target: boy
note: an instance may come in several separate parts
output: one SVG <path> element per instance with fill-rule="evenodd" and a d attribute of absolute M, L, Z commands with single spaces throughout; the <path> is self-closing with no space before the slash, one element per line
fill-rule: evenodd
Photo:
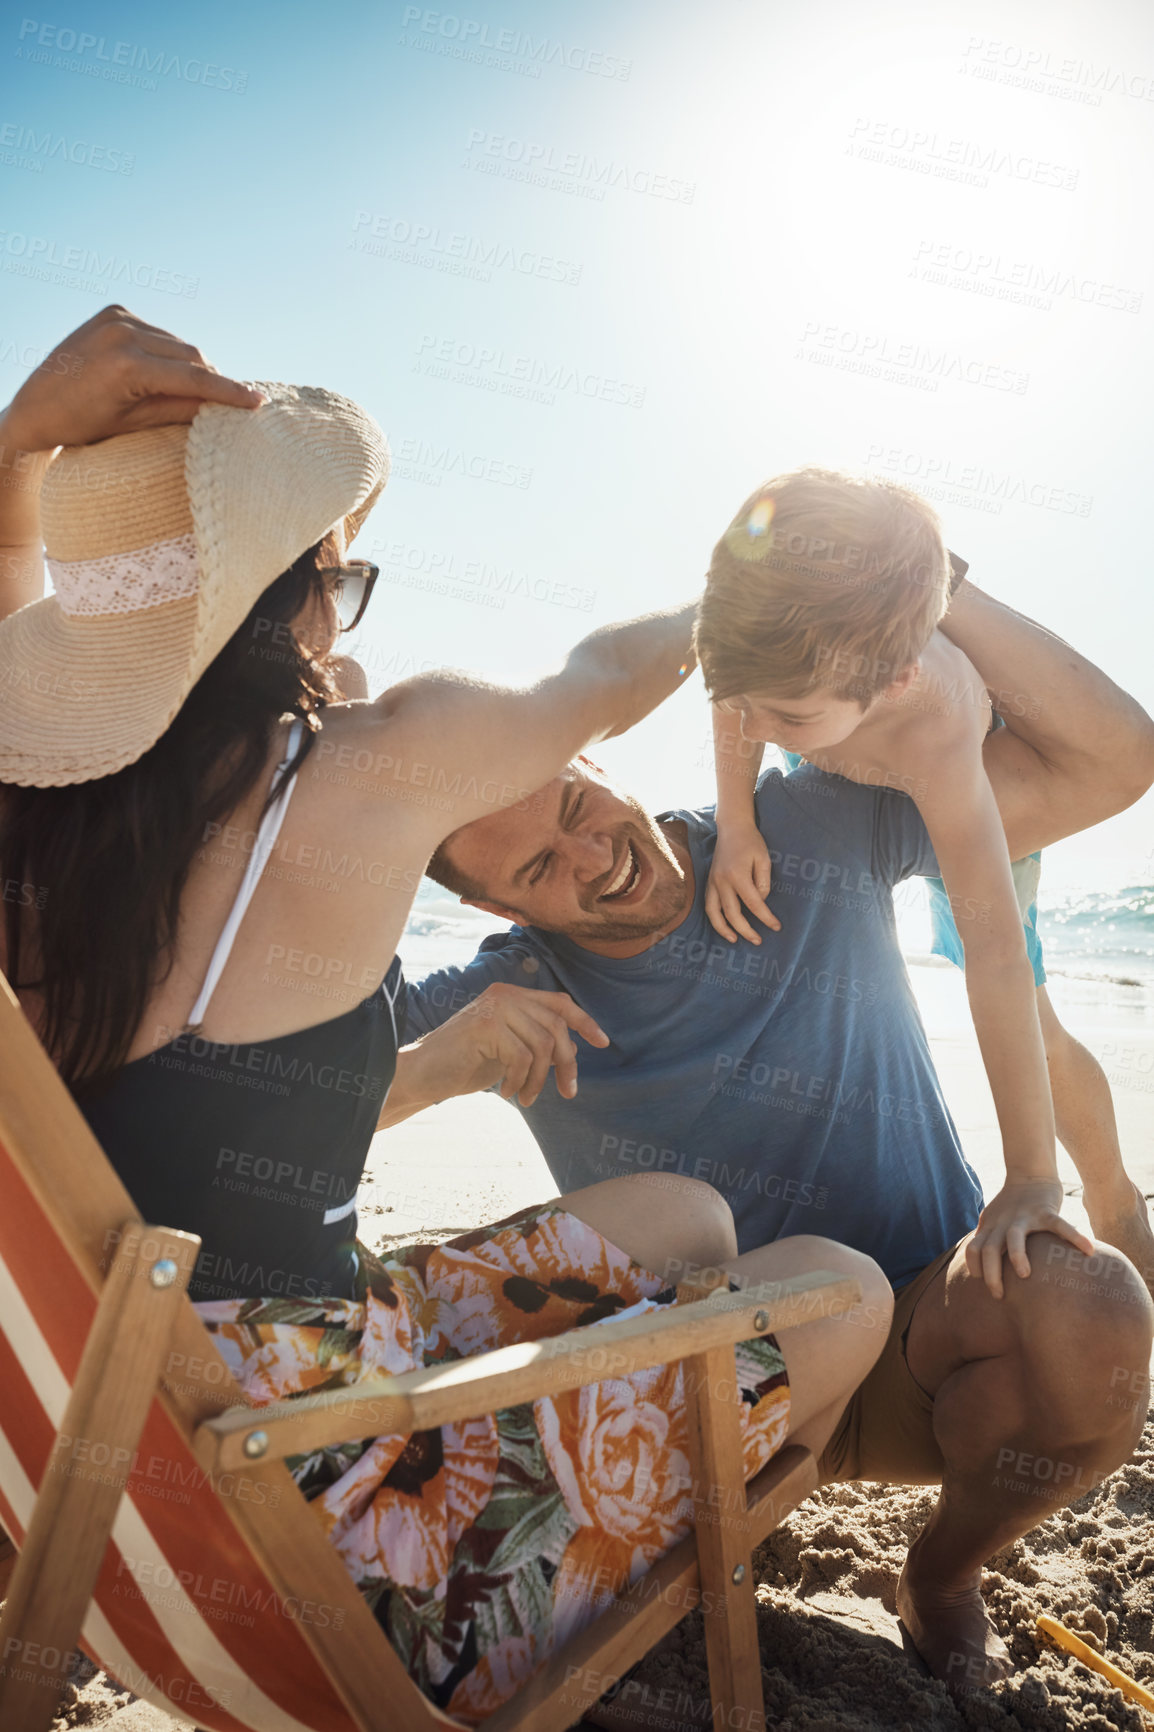
<path fill-rule="evenodd" d="M 830 772 L 864 783 L 898 788 L 913 797 L 931 839 L 964 948 L 968 995 L 1002 1133 L 1007 1184 L 987 1205 L 966 1254 L 969 1266 L 1001 1298 L 1003 1253 L 1021 1277 L 1030 1275 L 1026 1236 L 1047 1229 L 1091 1255 L 1092 1242 L 1059 1215 L 1063 1191 L 1056 1167 L 1054 1117 L 1034 985 L 1002 824 L 983 764 L 982 745 L 994 718 L 985 685 L 967 657 L 936 629 L 950 598 L 950 565 L 935 512 L 919 496 L 890 483 L 808 468 L 766 483 L 744 506 L 714 551 L 696 633 L 697 652 L 716 712 L 738 712 L 746 739 L 772 742 Z M 739 898 L 770 926 L 778 924 L 762 902 L 769 888 L 769 855 L 754 822 L 752 795 L 758 762 L 735 760 L 718 753 L 718 846 L 705 905 L 716 928 L 731 938 Z"/>
<path fill-rule="evenodd" d="M 1052 1097 L 1057 1138 L 1072 1159 L 1083 1184 L 1083 1201 L 1095 1237 L 1122 1250 L 1140 1271 L 1149 1289 L 1154 1290 L 1154 1272 L 1146 1198 L 1125 1172 L 1109 1081 L 1099 1061 L 1061 1022 L 1049 998 L 1042 943 L 1036 924 L 1037 908 L 1031 896 L 1038 877 L 1040 853 L 1015 862 L 1013 868 L 1020 909 L 1024 907 L 1023 924 L 1027 953 L 1032 969 Z M 943 882 L 937 878 L 927 880 L 932 928 L 931 952 L 964 968 L 964 951 Z"/>

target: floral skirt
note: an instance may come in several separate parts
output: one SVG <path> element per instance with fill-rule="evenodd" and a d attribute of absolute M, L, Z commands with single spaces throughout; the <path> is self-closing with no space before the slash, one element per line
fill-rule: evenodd
<path fill-rule="evenodd" d="M 290 1469 L 410 1673 L 427 1697 L 465 1725 L 474 1725 L 506 1701 L 545 1660 L 690 1531 L 695 1491 L 688 1452 L 680 1365 L 631 1374 L 429 1432 L 381 1436 L 289 1459 Z M 673 1291 L 561 1206 L 549 1205 L 443 1243 L 400 1248 L 381 1260 L 363 1252 L 363 1296 L 356 1301 L 261 1299 L 201 1303 L 197 1309 L 248 1397 L 258 1404 L 451 1360 L 673 1302 Z M 758 1472 L 786 1440 L 790 1405 L 787 1374 L 777 1341 L 770 1335 L 737 1346 L 745 1477 Z"/>

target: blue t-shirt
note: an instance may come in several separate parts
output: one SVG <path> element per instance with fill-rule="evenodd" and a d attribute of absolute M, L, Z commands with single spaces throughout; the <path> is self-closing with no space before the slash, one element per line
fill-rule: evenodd
<path fill-rule="evenodd" d="M 436 971 L 408 989 L 409 1038 L 436 1028 L 495 981 L 568 992 L 610 1035 L 607 1050 L 579 1044 L 577 1098 L 566 1101 L 551 1078 L 525 1117 L 562 1193 L 614 1176 L 651 1171 L 704 1179 L 723 1193 L 733 1210 L 742 1251 L 793 1233 L 816 1233 L 851 1245 L 875 1257 L 894 1286 L 901 1286 L 974 1226 L 983 1201 L 946 1106 L 896 937 L 891 886 L 937 869 L 925 828 L 912 800 L 896 791 L 859 785 L 807 766 L 789 776 L 767 770 L 756 789 L 757 816 L 773 860 L 772 904 L 782 932 L 765 931 L 761 946 L 719 939 L 704 912 L 704 895 L 716 834 L 713 810 L 662 814 L 684 823 L 696 881 L 693 905 L 681 925 L 635 958 L 605 958 L 558 934 L 518 927 L 489 936 L 470 965 Z"/>

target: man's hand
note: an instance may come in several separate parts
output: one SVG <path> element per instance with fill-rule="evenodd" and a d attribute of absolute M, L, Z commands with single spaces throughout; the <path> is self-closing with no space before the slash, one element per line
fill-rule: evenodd
<path fill-rule="evenodd" d="M 993 1296 L 998 1299 L 1003 1298 L 1002 1257 L 1007 1255 L 1014 1270 L 1022 1278 L 1030 1277 L 1031 1269 L 1026 1250 L 1026 1238 L 1030 1232 L 1047 1231 L 1063 1238 L 1087 1257 L 1094 1253 L 1094 1243 L 1060 1215 L 1063 1193 L 1061 1182 L 1057 1178 L 1010 1182 L 986 1205 L 979 1218 L 978 1228 L 966 1249 L 967 1268 L 972 1275 L 983 1277 Z"/>
<path fill-rule="evenodd" d="M 736 827 L 728 824 L 720 827 L 705 897 L 705 909 L 711 923 L 720 936 L 733 943 L 739 933 L 757 946 L 761 941 L 742 913 L 742 904 L 757 919 L 775 931 L 780 931 L 780 922 L 764 902 L 771 885 L 771 865 L 768 847 L 757 828 L 753 824 Z"/>
<path fill-rule="evenodd" d="M 597 1047 L 609 1046 L 609 1037 L 568 995 L 495 982 L 464 1009 L 399 1056 L 396 1078 L 378 1121 L 378 1129 L 385 1128 L 440 1100 L 499 1086 L 502 1099 L 517 1099 L 522 1108 L 534 1104 L 553 1068 L 559 1093 L 568 1100 L 577 1093 L 577 1053 L 570 1030 Z"/>
<path fill-rule="evenodd" d="M 500 1083 L 499 1093 L 506 1101 L 516 1097 L 523 1108 L 534 1103 L 546 1083 L 550 1069 L 555 1069 L 558 1092 L 567 1099 L 577 1094 L 577 1050 L 570 1036 L 571 1029 L 599 1048 L 609 1046 L 609 1036 L 566 994 L 496 983 L 423 1042 L 424 1047 L 437 1042 L 437 1058 L 446 1062 L 447 1072 L 467 1081 L 453 1093 L 473 1092 Z"/>
<path fill-rule="evenodd" d="M 264 400 L 256 389 L 218 374 L 195 347 L 117 306 L 105 308 L 71 334 L 39 364 L 0 418 L 0 441 L 10 452 L 48 452 L 61 445 L 78 446 L 149 427 L 190 422 L 206 400 L 251 410 Z"/>

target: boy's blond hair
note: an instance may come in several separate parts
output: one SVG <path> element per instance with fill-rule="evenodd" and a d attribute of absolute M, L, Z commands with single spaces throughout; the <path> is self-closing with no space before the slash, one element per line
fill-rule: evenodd
<path fill-rule="evenodd" d="M 865 706 L 917 659 L 949 603 L 949 562 L 936 512 L 916 493 L 886 480 L 864 479 L 808 467 L 767 482 L 749 498 L 714 550 L 695 634 L 696 650 L 710 695 L 716 701 L 759 690 L 795 698 L 823 688 Z"/>

